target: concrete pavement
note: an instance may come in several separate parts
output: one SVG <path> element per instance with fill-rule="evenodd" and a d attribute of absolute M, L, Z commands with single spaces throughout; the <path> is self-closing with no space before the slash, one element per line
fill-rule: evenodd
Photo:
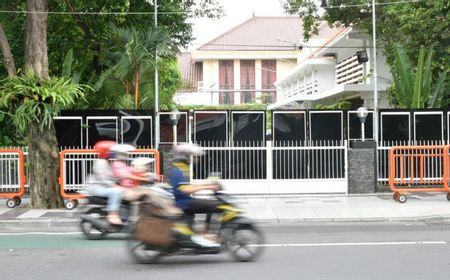
<path fill-rule="evenodd" d="M 394 200 L 391 192 L 366 195 L 304 195 L 236 196 L 236 202 L 246 213 L 250 217 L 263 223 L 316 222 L 332 223 L 345 222 L 403 222 L 438 221 L 450 220 L 450 202 L 446 198 L 446 193 L 431 193 L 409 194 L 407 202 L 402 204 Z M 12 209 L 6 207 L 6 200 L 0 198 L 0 232 L 9 231 L 19 231 L 36 230 L 41 231 L 78 230 L 78 216 L 82 210 L 80 206 L 72 210 L 60 209 L 47 210 L 39 209 L 30 209 L 27 204 L 28 200 L 24 197 L 22 205 Z"/>

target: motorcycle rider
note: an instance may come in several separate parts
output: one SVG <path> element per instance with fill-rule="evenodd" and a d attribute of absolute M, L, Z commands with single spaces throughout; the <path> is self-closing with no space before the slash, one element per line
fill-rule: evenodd
<path fill-rule="evenodd" d="M 111 148 L 117 143 L 114 141 L 101 140 L 94 145 L 94 149 L 98 154 L 98 159 L 94 161 L 93 170 L 93 174 L 89 177 L 88 190 L 89 193 L 95 196 L 107 197 L 107 208 L 108 214 L 106 218 L 108 222 L 114 225 L 121 225 L 123 224 L 118 214 L 118 212 L 123 195 L 123 189 L 115 182 L 111 165 Z"/>
<path fill-rule="evenodd" d="M 132 165 L 139 166 L 138 169 L 134 167 L 127 165 L 126 161 L 128 158 L 128 153 L 136 149 L 134 146 L 126 144 L 118 144 L 111 147 L 112 154 L 114 159 L 112 163 L 113 174 L 119 179 L 123 192 L 123 199 L 129 201 L 136 201 L 141 199 L 145 196 L 155 204 L 160 205 L 166 215 L 173 216 L 177 216 L 181 214 L 181 210 L 166 202 L 168 201 L 161 194 L 147 186 L 141 186 L 141 184 L 148 184 L 153 185 L 156 181 L 156 176 L 148 172 L 140 172 L 139 167 L 148 170 L 147 166 L 152 160 L 148 158 L 137 158 L 132 161 Z"/>
<path fill-rule="evenodd" d="M 191 156 L 200 156 L 204 154 L 200 147 L 194 144 L 179 144 L 173 148 L 174 162 L 168 176 L 169 184 L 172 186 L 173 194 L 175 198 L 176 206 L 182 209 L 185 214 L 194 215 L 197 213 L 202 213 L 207 214 L 206 229 L 205 227 L 204 237 L 212 240 L 216 240 L 218 236 L 211 236 L 207 234 L 211 216 L 214 213 L 220 213 L 223 211 L 218 208 L 222 203 L 216 200 L 202 199 L 190 196 L 200 191 L 209 190 L 215 191 L 221 188 L 215 184 L 191 184 L 190 179 L 190 164 Z"/>

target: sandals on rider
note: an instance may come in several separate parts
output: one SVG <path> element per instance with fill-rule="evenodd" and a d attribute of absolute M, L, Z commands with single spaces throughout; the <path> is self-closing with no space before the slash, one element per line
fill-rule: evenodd
<path fill-rule="evenodd" d="M 108 222 L 113 225 L 123 225 L 122 221 L 118 215 L 108 215 L 107 218 Z"/>

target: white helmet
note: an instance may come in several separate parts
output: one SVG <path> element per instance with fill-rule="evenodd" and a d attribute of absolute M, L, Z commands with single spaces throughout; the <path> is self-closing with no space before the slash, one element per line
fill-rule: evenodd
<path fill-rule="evenodd" d="M 139 158 L 135 158 L 131 163 L 132 166 L 137 170 L 141 172 L 149 171 L 148 170 L 147 165 L 155 161 L 153 158 L 143 157 L 137 157 Z"/>
<path fill-rule="evenodd" d="M 173 152 L 175 159 L 180 160 L 187 160 L 192 156 L 200 156 L 204 154 L 204 152 L 199 145 L 186 143 L 182 143 L 178 145 L 177 145 L 173 148 Z"/>
<path fill-rule="evenodd" d="M 111 147 L 110 150 L 112 154 L 112 158 L 119 159 L 125 159 L 128 157 L 128 153 L 135 150 L 135 147 L 131 145 L 127 144 L 116 144 Z"/>

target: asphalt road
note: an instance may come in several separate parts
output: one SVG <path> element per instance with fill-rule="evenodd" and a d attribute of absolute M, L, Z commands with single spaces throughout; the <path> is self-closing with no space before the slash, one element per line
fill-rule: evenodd
<path fill-rule="evenodd" d="M 425 224 L 368 224 L 361 223 L 345 225 L 262 225 L 267 239 L 265 252 L 258 261 L 250 263 L 236 263 L 226 254 L 210 256 L 183 256 L 162 258 L 158 264 L 148 265 L 134 264 L 125 247 L 122 235 L 111 236 L 107 240 L 97 241 L 87 241 L 78 233 L 49 233 L 45 234 L 27 233 L 18 234 L 0 233 L 0 279 L 34 280 L 91 279 L 197 279 L 231 280 L 246 279 L 382 279 L 448 279 L 450 272 L 450 225 L 442 224 L 429 225 Z"/>

